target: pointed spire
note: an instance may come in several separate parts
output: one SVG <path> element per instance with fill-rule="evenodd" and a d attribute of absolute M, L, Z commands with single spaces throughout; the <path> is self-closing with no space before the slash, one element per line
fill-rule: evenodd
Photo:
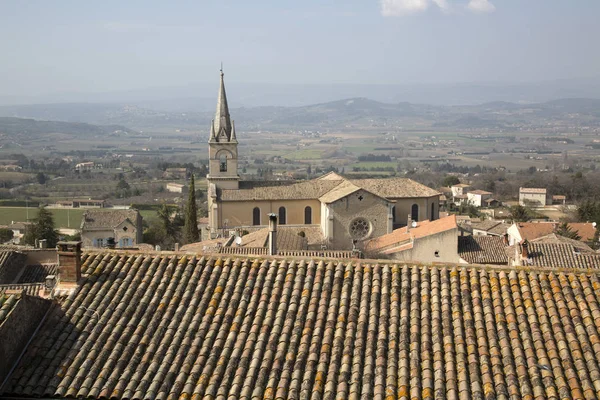
<path fill-rule="evenodd" d="M 214 118 L 211 122 L 210 135 L 210 137 L 209 141 L 213 141 L 217 139 L 216 138 L 214 127 Z"/>
<path fill-rule="evenodd" d="M 229 141 L 231 137 L 231 129 L 232 129 L 229 111 L 225 89 L 224 80 L 224 74 L 221 65 L 220 76 L 220 87 L 214 123 L 214 129 L 216 137 L 220 137 L 223 130 Z"/>
<path fill-rule="evenodd" d="M 232 120 L 232 128 L 230 140 L 232 142 L 237 142 L 237 140 L 236 136 L 234 120 Z"/>

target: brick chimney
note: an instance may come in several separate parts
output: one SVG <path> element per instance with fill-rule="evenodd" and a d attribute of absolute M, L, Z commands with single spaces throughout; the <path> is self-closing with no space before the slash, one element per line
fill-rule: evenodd
<path fill-rule="evenodd" d="M 528 245 L 529 245 L 527 240 L 524 240 L 521 246 L 521 255 L 522 259 L 528 259 L 529 257 L 529 252 Z"/>
<path fill-rule="evenodd" d="M 58 265 L 58 272 L 60 283 L 77 283 L 81 278 L 81 249 L 82 241 L 62 241 L 57 243 Z"/>
<path fill-rule="evenodd" d="M 269 216 L 269 223 L 268 246 L 268 255 L 277 255 L 276 241 L 277 239 L 277 215 L 272 212 Z"/>

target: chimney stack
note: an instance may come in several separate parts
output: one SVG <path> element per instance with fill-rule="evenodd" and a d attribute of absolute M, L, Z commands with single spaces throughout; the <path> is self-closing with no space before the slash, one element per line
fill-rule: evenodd
<path fill-rule="evenodd" d="M 407 232 L 411 230 L 410 229 L 412 224 L 411 214 L 409 212 L 407 222 Z"/>
<path fill-rule="evenodd" d="M 503 235 L 504 243 L 507 246 L 511 245 L 510 244 L 509 237 L 508 233 L 507 233 Z"/>
<path fill-rule="evenodd" d="M 528 241 L 526 240 L 524 240 L 521 246 L 522 253 L 521 255 L 523 259 L 528 259 L 529 257 Z"/>
<path fill-rule="evenodd" d="M 77 283 L 81 277 L 81 249 L 82 241 L 62 241 L 57 243 L 58 263 L 58 273 L 61 283 Z"/>
<path fill-rule="evenodd" d="M 272 256 L 277 254 L 276 242 L 277 240 L 277 215 L 272 212 L 269 216 L 269 223 L 268 246 L 268 254 Z"/>

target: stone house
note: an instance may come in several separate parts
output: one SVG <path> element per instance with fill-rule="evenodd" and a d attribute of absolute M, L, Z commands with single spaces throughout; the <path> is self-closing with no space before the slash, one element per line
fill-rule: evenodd
<path fill-rule="evenodd" d="M 135 246 L 142 243 L 142 218 L 138 210 L 130 209 L 127 210 L 88 210 L 83 214 L 81 226 L 81 237 L 84 247 L 105 247 L 109 238 L 113 238 L 117 248 L 125 248 Z"/>
<path fill-rule="evenodd" d="M 476 207 L 480 207 L 487 206 L 486 200 L 491 199 L 493 194 L 490 192 L 482 190 L 474 190 L 467 193 L 468 203 Z"/>
<path fill-rule="evenodd" d="M 187 186 L 183 184 L 177 183 L 172 183 L 174 182 L 170 183 L 166 183 L 166 189 L 168 192 L 177 193 L 182 193 L 182 194 L 187 192 Z"/>
<path fill-rule="evenodd" d="M 547 203 L 547 189 L 543 188 L 525 188 L 521 187 L 519 190 L 519 204 L 523 206 L 528 205 L 541 206 L 545 206 Z"/>

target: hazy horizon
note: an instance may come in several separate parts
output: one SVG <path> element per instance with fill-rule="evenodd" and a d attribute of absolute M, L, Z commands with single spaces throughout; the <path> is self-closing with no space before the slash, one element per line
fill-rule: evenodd
<path fill-rule="evenodd" d="M 105 2 L 33 1 L 0 2 L 0 48 L 6 56 L 0 67 L 0 97 L 31 97 L 73 93 L 96 94 L 215 84 L 222 60 L 229 85 L 256 85 L 262 83 L 277 85 L 449 85 L 463 84 L 496 85 L 528 84 L 560 80 L 599 79 L 600 59 L 593 38 L 600 36 L 600 26 L 596 23 L 600 2 L 584 0 L 575 3 L 553 0 L 342 0 L 292 2 L 182 1 L 175 4 L 156 1 Z"/>

